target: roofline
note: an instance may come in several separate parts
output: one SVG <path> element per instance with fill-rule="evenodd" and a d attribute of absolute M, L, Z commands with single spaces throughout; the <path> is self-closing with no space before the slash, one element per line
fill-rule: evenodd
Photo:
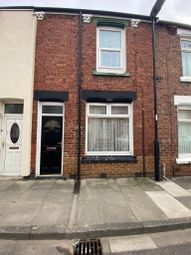
<path fill-rule="evenodd" d="M 135 14 L 125 13 L 121 12 L 105 11 L 101 10 L 81 9 L 70 8 L 52 7 L 46 7 L 26 6 L 8 6 L 6 7 L 0 7 L 0 11 L 3 10 L 29 10 L 46 12 L 63 13 L 69 13 L 78 14 L 81 12 L 84 14 L 100 15 L 107 16 L 111 16 L 121 18 L 138 19 L 147 21 L 151 21 L 152 19 L 152 17 L 151 16 Z M 170 25 L 180 27 L 180 28 L 191 29 L 191 25 L 177 22 L 170 21 L 160 20 L 156 18 L 158 24 L 165 25 Z"/>
<path fill-rule="evenodd" d="M 106 16 L 113 16 L 113 17 L 137 19 L 149 21 L 151 20 L 151 18 L 150 16 L 135 14 L 126 13 L 107 11 L 98 10 L 84 9 L 67 8 L 55 7 L 44 7 L 26 6 L 8 6 L 6 7 L 0 7 L 0 10 L 30 10 L 46 12 L 62 13 L 63 12 L 79 14 L 79 12 L 82 12 L 84 14 L 101 15 Z"/>
<path fill-rule="evenodd" d="M 191 29 L 191 25 L 177 22 L 168 21 L 162 20 L 158 20 L 157 23 L 163 25 L 168 25 L 175 26 L 180 28 Z"/>
<path fill-rule="evenodd" d="M 33 10 L 36 8 L 33 6 L 5 6 L 1 7 L 0 5 L 0 11 L 3 10 L 24 10 L 22 11 L 29 10 Z"/>

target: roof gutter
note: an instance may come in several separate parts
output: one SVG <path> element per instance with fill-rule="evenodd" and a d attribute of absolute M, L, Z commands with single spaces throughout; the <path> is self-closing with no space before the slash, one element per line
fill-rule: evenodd
<path fill-rule="evenodd" d="M 57 13 L 62 13 L 64 12 L 78 14 L 78 16 L 81 11 L 84 14 L 91 14 L 96 16 L 99 15 L 115 17 L 122 18 L 137 19 L 144 20 L 150 22 L 150 16 L 134 14 L 117 12 L 107 11 L 96 10 L 86 9 L 65 8 L 47 7 L 26 6 L 8 6 L 6 7 L 0 7 L 0 10 L 18 10 L 34 9 L 34 11 L 52 12 Z"/>

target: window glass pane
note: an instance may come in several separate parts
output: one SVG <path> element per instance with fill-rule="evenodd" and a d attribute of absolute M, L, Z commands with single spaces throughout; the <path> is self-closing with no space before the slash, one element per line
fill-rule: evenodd
<path fill-rule="evenodd" d="M 191 50 L 191 41 L 181 40 L 181 48 L 188 50 Z"/>
<path fill-rule="evenodd" d="M 45 105 L 47 106 L 42 106 L 42 113 L 47 114 L 62 114 L 63 112 L 63 107 L 61 106 L 55 106 Z"/>
<path fill-rule="evenodd" d="M 179 119 L 188 119 L 189 120 L 190 119 L 191 121 L 191 110 L 179 110 L 178 113 Z"/>
<path fill-rule="evenodd" d="M 128 114 L 128 106 L 112 106 L 111 109 L 111 114 Z"/>
<path fill-rule="evenodd" d="M 23 104 L 5 104 L 5 113 L 8 114 L 22 114 L 23 112 Z"/>
<path fill-rule="evenodd" d="M 120 56 L 121 53 L 118 51 L 108 51 L 102 50 L 101 53 L 101 66 L 104 67 L 121 67 L 121 63 Z"/>
<path fill-rule="evenodd" d="M 129 119 L 124 119 L 106 118 L 98 119 L 94 118 L 93 120 L 92 118 L 88 120 L 88 151 L 93 152 L 93 151 L 102 152 L 102 151 L 109 152 L 118 152 L 129 151 Z"/>
<path fill-rule="evenodd" d="M 178 142 L 179 152 L 180 154 L 184 154 L 191 153 L 191 123 L 187 123 L 179 122 L 178 133 L 178 138 L 179 144 Z"/>
<path fill-rule="evenodd" d="M 119 31 L 115 31 L 101 30 L 100 33 L 100 47 L 103 48 L 110 48 L 121 49 L 121 32 Z"/>
<path fill-rule="evenodd" d="M 20 130 L 18 124 L 16 123 L 14 123 L 11 128 L 10 131 L 10 138 L 13 144 L 17 143 L 17 142 L 19 139 L 20 134 Z"/>
<path fill-rule="evenodd" d="M 182 52 L 182 62 L 183 76 L 191 76 L 191 52 Z"/>
<path fill-rule="evenodd" d="M 106 106 L 89 106 L 89 113 L 92 114 L 106 114 Z"/>

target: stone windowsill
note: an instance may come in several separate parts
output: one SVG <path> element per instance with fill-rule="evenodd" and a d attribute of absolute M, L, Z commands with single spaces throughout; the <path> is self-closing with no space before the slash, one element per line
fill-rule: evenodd
<path fill-rule="evenodd" d="M 82 163 L 137 163 L 137 161 L 136 156 L 132 156 L 128 155 L 129 156 L 125 155 L 127 156 L 86 156 L 82 158 Z"/>
<path fill-rule="evenodd" d="M 180 77 L 180 81 L 182 82 L 186 82 L 191 83 L 191 77 Z"/>
<path fill-rule="evenodd" d="M 92 74 L 96 76 L 104 76 L 119 77 L 130 77 L 130 73 L 128 72 L 120 73 L 110 72 L 112 73 L 108 72 L 101 72 L 96 70 L 92 70 Z"/>
<path fill-rule="evenodd" d="M 177 164 L 191 164 L 191 158 L 177 158 L 176 161 Z"/>

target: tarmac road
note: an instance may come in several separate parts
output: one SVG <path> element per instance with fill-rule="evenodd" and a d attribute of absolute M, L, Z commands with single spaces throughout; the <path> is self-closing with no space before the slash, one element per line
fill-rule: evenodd
<path fill-rule="evenodd" d="M 140 255 L 191 255 L 191 229 L 187 229 L 183 230 L 164 232 L 155 233 L 140 235 L 125 236 L 115 237 L 107 237 L 101 238 L 101 241 L 103 250 L 103 254 L 113 254 Z M 73 244 L 74 240 L 9 240 L 0 240 L 0 255 L 60 255 L 62 254 L 69 255 L 73 254 Z"/>

